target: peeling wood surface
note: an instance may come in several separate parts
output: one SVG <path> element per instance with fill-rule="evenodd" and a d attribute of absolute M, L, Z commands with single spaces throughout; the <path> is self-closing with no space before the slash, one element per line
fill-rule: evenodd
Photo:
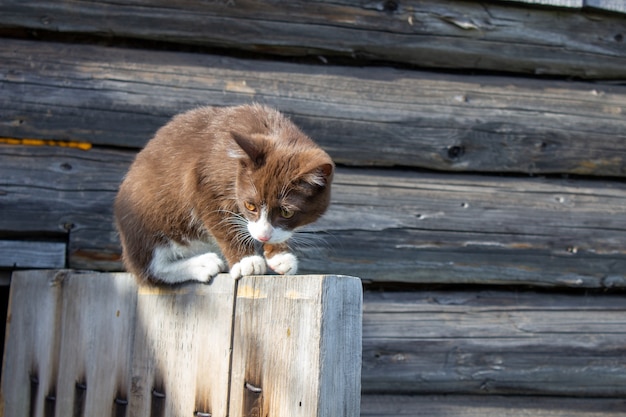
<path fill-rule="evenodd" d="M 440 0 L 418 1 L 312 1 L 266 2 L 239 0 L 210 1 L 206 2 L 153 0 L 149 4 L 140 0 L 126 0 L 109 3 L 90 1 L 42 1 L 4 0 L 0 6 L 0 27 L 11 28 L 16 27 L 64 33 L 163 41 L 292 56 L 301 55 L 367 59 L 411 64 L 419 67 L 487 70 L 582 77 L 624 79 L 626 75 L 626 43 L 621 41 L 624 35 L 623 16 L 596 12 L 592 9 L 565 9 L 531 8 L 512 2 L 483 2 Z M 592 6 L 624 11 L 623 7 L 607 0 L 595 0 Z M 579 0 L 561 0 L 576 6 L 583 5 Z M 554 5 L 558 0 L 548 0 Z"/>
<path fill-rule="evenodd" d="M 511 284 L 602 288 L 626 286 L 626 184 L 621 181 L 601 181 L 432 174 L 407 171 L 340 168 L 335 178 L 331 208 L 324 218 L 309 228 L 310 244 L 299 247 L 302 269 L 309 273 L 337 272 L 374 282 Z M 121 268 L 118 236 L 113 227 L 112 204 L 117 188 L 135 152 L 106 149 L 83 150 L 49 147 L 1 146 L 0 151 L 0 175 L 4 180 L 2 187 L 3 215 L 0 219 L 0 230 L 19 232 L 58 232 L 66 230 L 68 234 L 70 267 L 82 269 L 117 270 Z"/>
<path fill-rule="evenodd" d="M 405 166 L 446 171 L 540 174 L 561 173 L 626 177 L 626 86 L 532 80 L 516 78 L 443 75 L 379 67 L 359 68 L 302 65 L 265 61 L 252 61 L 207 55 L 108 48 L 94 46 L 21 41 L 4 39 L 0 48 L 0 59 L 4 64 L 0 70 L 0 137 L 76 140 L 97 144 L 140 148 L 174 114 L 199 105 L 231 105 L 256 101 L 272 105 L 287 113 L 341 164 L 364 166 Z"/>

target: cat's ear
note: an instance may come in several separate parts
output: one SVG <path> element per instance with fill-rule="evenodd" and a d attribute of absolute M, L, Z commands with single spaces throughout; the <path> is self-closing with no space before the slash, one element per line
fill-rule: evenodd
<path fill-rule="evenodd" d="M 238 148 L 233 150 L 229 155 L 240 158 L 245 165 L 246 159 L 252 162 L 257 167 L 262 166 L 265 162 L 266 155 L 262 141 L 253 138 L 236 132 L 230 132 Z"/>
<path fill-rule="evenodd" d="M 334 169 L 334 165 L 328 156 L 321 158 L 312 160 L 313 164 L 309 165 L 306 169 L 304 174 L 300 178 L 305 182 L 309 184 L 321 187 L 327 186 L 331 181 Z"/>

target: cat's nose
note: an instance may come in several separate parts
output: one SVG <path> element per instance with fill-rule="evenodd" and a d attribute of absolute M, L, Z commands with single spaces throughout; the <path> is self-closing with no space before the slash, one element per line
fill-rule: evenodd
<path fill-rule="evenodd" d="M 268 236 L 262 235 L 257 237 L 259 241 L 264 242 L 264 243 L 269 241 L 270 240 L 270 236 Z"/>

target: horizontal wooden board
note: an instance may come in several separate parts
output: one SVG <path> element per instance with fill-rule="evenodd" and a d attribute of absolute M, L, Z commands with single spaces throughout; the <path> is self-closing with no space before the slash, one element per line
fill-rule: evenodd
<path fill-rule="evenodd" d="M 505 1 L 521 3 L 526 3 L 536 5 L 552 6 L 559 7 L 582 8 L 584 5 L 584 0 L 498 0 L 501 1 Z"/>
<path fill-rule="evenodd" d="M 562 397 L 510 396 L 466 396 L 444 395 L 405 396 L 391 395 L 387 396 L 375 395 L 363 395 L 362 400 L 362 417 L 392 417 L 409 416 L 432 417 L 577 417 L 613 417 L 622 416 L 626 407 L 625 399 L 571 398 Z"/>
<path fill-rule="evenodd" d="M 612 11 L 626 13 L 626 3 L 622 0 L 585 0 L 585 5 L 591 7 Z"/>
<path fill-rule="evenodd" d="M 323 61 L 336 56 L 413 64 L 421 67 L 490 70 L 596 78 L 624 78 L 626 74 L 626 43 L 621 42 L 624 32 L 622 16 L 598 13 L 592 10 L 531 8 L 511 2 L 479 2 L 447 0 L 370 1 L 364 2 L 355 0 L 270 2 L 221 0 L 200 2 L 188 0 L 153 0 L 148 3 L 142 0 L 124 0 L 113 2 L 82 1 L 74 0 L 61 3 L 49 0 L 30 1 L 4 0 L 0 6 L 0 26 L 77 34 L 154 40 L 283 55 L 319 55 Z"/>
<path fill-rule="evenodd" d="M 511 78 L 440 75 L 378 67 L 362 68 L 328 67 L 233 59 L 216 56 L 6 40 L 0 45 L 0 89 L 0 137 L 75 140 L 105 145 L 140 147 L 174 114 L 199 105 L 232 105 L 256 101 L 272 105 L 292 116 L 293 120 L 324 147 L 338 163 L 363 166 L 407 166 L 449 171 L 545 173 L 569 173 L 626 177 L 626 87 L 572 82 L 538 81 Z"/>
<path fill-rule="evenodd" d="M 422 291 L 413 293 L 367 292 L 364 297 L 363 340 L 363 393 L 443 393 L 551 395 L 624 398 L 626 391 L 626 378 L 623 347 L 626 342 L 626 299 L 625 295 L 589 294 L 573 295 L 529 292 L 475 291 L 456 292 Z"/>
<path fill-rule="evenodd" d="M 60 242 L 33 241 L 17 240 L 0 240 L 0 267 L 5 268 L 36 268 L 57 269 L 65 267 L 65 259 L 67 246 L 66 243 Z"/>
<path fill-rule="evenodd" d="M 622 181 L 601 181 L 436 174 L 407 171 L 340 168 L 334 182 L 332 206 L 326 216 L 302 234 L 298 248 L 303 272 L 353 275 L 372 282 L 520 284 L 598 288 L 626 286 L 626 184 Z M 133 156 L 134 152 L 95 148 L 89 151 L 56 147 L 5 146 L 0 146 L 0 175 L 4 180 L 0 189 L 4 213 L 0 218 L 0 230 L 16 232 L 65 232 L 69 234 L 69 261 L 72 268 L 115 270 L 121 268 L 118 236 L 113 226 L 112 203 L 118 186 Z"/>

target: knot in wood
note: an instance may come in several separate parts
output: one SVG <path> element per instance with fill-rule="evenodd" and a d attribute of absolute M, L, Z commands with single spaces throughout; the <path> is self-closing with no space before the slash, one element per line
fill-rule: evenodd
<path fill-rule="evenodd" d="M 386 0 L 388 1 L 384 1 L 382 7 L 383 11 L 388 12 L 394 12 L 398 10 L 399 6 L 398 2 L 393 0 Z"/>
<path fill-rule="evenodd" d="M 447 153 L 448 157 L 453 160 L 455 160 L 459 159 L 465 154 L 465 150 L 464 146 L 460 145 L 453 145 L 448 148 Z"/>

